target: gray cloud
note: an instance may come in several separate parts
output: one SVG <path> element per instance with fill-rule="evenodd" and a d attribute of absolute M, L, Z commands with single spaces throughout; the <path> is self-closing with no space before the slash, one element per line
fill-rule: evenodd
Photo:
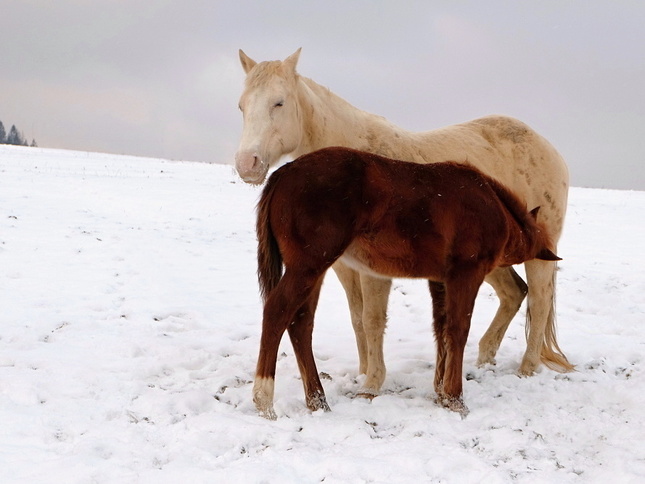
<path fill-rule="evenodd" d="M 378 113 L 411 130 L 425 130 L 491 113 L 505 113 L 523 119 L 551 140 L 569 162 L 573 185 L 645 190 L 645 32 L 645 3 L 634 1 L 512 2 L 332 1 L 314 5 L 299 1 L 134 1 L 96 0 L 92 2 L 31 0 L 2 6 L 0 37 L 3 52 L 0 82 L 0 121 L 17 126 L 44 146 L 216 162 L 232 162 L 242 125 L 236 107 L 244 78 L 236 54 L 239 47 L 256 60 L 284 58 L 302 46 L 299 72 L 327 86 L 359 108 Z"/>

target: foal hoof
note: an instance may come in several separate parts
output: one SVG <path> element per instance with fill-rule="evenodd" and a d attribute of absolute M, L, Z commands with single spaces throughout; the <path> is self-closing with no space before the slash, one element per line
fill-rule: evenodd
<path fill-rule="evenodd" d="M 273 379 L 269 378 L 256 378 L 253 390 L 253 401 L 257 410 L 262 417 L 271 420 L 276 420 L 277 416 L 273 407 Z"/>
<path fill-rule="evenodd" d="M 326 400 L 326 396 L 322 393 L 318 393 L 317 395 L 311 396 L 307 398 L 307 408 L 313 412 L 320 410 L 322 410 L 326 412 L 330 412 L 331 410 Z"/>
<path fill-rule="evenodd" d="M 356 397 L 366 399 L 370 401 L 372 401 L 377 395 L 377 394 L 369 392 L 360 392 L 356 394 Z"/>
<path fill-rule="evenodd" d="M 461 418 L 463 419 L 469 414 L 469 410 L 463 401 L 462 397 L 456 398 L 445 396 L 440 396 L 435 400 L 438 404 L 449 410 L 460 414 Z"/>

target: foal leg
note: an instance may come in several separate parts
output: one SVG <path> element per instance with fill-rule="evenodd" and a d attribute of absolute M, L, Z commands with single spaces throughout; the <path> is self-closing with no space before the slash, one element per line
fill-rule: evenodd
<path fill-rule="evenodd" d="M 349 306 L 350 316 L 355 335 L 359 357 L 359 374 L 365 374 L 367 371 L 367 343 L 363 323 L 363 298 L 359 273 L 343 264 L 343 263 L 337 260 L 332 267 L 345 291 Z"/>
<path fill-rule="evenodd" d="M 495 356 L 507 329 L 512 319 L 518 311 L 528 291 L 527 285 L 511 266 L 504 268 L 497 268 L 487 275 L 485 279 L 494 289 L 499 299 L 499 307 L 488 329 L 479 342 L 479 354 L 477 362 L 478 367 L 487 364 L 495 364 Z"/>
<path fill-rule="evenodd" d="M 367 363 L 366 380 L 359 394 L 369 398 L 377 395 L 384 381 L 386 373 L 383 350 L 383 341 L 386 324 L 388 300 L 392 282 L 391 279 L 376 278 L 365 274 L 360 274 L 360 280 L 363 293 L 363 325 L 366 337 L 367 355 Z"/>
<path fill-rule="evenodd" d="M 433 327 L 436 343 L 436 363 L 434 381 L 434 388 L 437 395 L 443 394 L 443 382 L 445 371 L 446 349 L 445 329 L 446 321 L 445 292 L 445 286 L 442 282 L 429 281 L 429 286 L 433 309 Z"/>
<path fill-rule="evenodd" d="M 466 269 L 460 268 L 454 276 L 448 278 L 445 285 L 446 291 L 446 320 L 443 334 L 446 348 L 445 367 L 442 392 L 438 395 L 440 403 L 447 408 L 460 413 L 464 417 L 468 414 L 468 409 L 463 400 L 463 357 L 469 331 L 476 296 L 479 288 L 484 278 L 484 274 L 480 275 L 477 269 Z"/>
<path fill-rule="evenodd" d="M 264 306 L 261 341 L 256 373 L 253 390 L 253 400 L 257 409 L 262 416 L 272 420 L 277 418 L 273 406 L 275 372 L 280 341 L 284 332 L 295 317 L 297 310 L 303 306 L 314 289 L 318 278 L 310 276 L 306 277 L 287 270 L 278 284 L 269 295 Z"/>
<path fill-rule="evenodd" d="M 326 411 L 330 410 L 326 400 L 325 394 L 320 380 L 313 355 L 312 344 L 312 335 L 314 323 L 314 317 L 322 283 L 322 278 L 321 278 L 304 305 L 297 311 L 293 323 L 288 326 L 288 331 L 295 353 L 301 375 L 304 388 L 306 403 L 308 408 L 313 411 L 322 409 Z"/>

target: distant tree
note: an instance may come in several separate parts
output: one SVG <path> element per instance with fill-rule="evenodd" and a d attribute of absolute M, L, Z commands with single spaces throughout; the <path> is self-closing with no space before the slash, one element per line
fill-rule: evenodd
<path fill-rule="evenodd" d="M 32 141 L 30 145 L 32 147 L 36 147 L 38 146 L 35 140 L 36 139 L 32 139 Z"/>
<path fill-rule="evenodd" d="M 15 145 L 17 140 L 19 136 L 19 132 L 15 126 L 13 124 L 6 138 L 6 143 L 11 145 Z"/>
<path fill-rule="evenodd" d="M 6 132 L 4 126 L 2 122 L 0 122 L 0 144 L 18 145 L 25 146 L 29 146 L 36 147 L 37 144 L 34 138 L 30 144 L 21 132 L 17 129 L 15 125 L 12 126 L 8 134 Z"/>
<path fill-rule="evenodd" d="M 18 130 L 15 125 L 12 125 L 12 126 L 6 140 L 6 144 L 15 145 L 24 145 L 25 143 L 24 139 L 22 135 Z"/>

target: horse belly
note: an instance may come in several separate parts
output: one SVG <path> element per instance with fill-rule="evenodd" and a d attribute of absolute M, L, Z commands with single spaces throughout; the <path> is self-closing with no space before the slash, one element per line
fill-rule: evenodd
<path fill-rule="evenodd" d="M 396 276 L 389 275 L 383 272 L 382 267 L 380 271 L 374 268 L 368 263 L 360 258 L 346 252 L 338 259 L 348 267 L 360 273 L 366 274 L 378 278 L 387 279 Z"/>
<path fill-rule="evenodd" d="M 347 266 L 359 272 L 382 278 L 422 278 L 436 280 L 441 280 L 445 269 L 442 262 L 437 257 L 438 253 L 429 251 L 420 251 L 416 249 L 407 241 L 401 240 L 396 243 L 381 245 L 372 241 L 354 241 L 343 254 L 340 259 Z"/>

